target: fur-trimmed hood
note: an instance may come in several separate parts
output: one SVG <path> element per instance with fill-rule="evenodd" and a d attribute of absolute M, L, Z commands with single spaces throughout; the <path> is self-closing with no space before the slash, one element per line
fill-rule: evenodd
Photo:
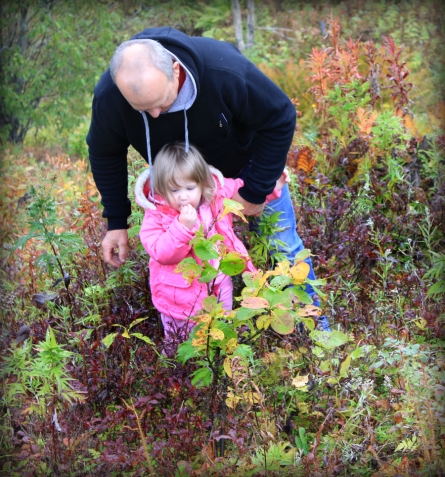
<path fill-rule="evenodd" d="M 148 166 L 138 177 L 136 181 L 134 190 L 135 200 L 139 206 L 145 209 L 149 209 L 156 210 L 156 203 L 163 204 L 164 206 L 165 202 L 163 201 L 158 201 L 159 197 L 153 198 L 150 193 L 150 166 Z M 220 171 L 214 167 L 209 165 L 209 168 L 218 188 L 224 187 L 224 177 Z"/>

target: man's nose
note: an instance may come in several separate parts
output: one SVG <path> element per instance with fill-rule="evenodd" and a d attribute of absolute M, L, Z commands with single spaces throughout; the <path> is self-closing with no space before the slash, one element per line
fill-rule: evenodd
<path fill-rule="evenodd" d="M 161 108 L 159 107 L 160 108 L 155 108 L 148 110 L 148 113 L 154 118 L 160 117 L 159 116 L 161 112 Z"/>

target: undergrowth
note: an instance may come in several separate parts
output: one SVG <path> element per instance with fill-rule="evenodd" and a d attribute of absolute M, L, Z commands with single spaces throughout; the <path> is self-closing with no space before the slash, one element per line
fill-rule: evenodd
<path fill-rule="evenodd" d="M 311 81 L 310 92 L 322 128 L 314 135 L 298 129 L 288 160 L 299 231 L 308 250 L 291 264 L 278 259 L 273 265 L 264 252 L 268 240 L 256 241 L 241 221 L 236 224 L 237 233 L 247 239 L 263 270 L 240 277 L 236 257 L 229 256 L 223 272 L 235 276 L 236 296 L 233 313 L 225 316 L 214 298 L 207 299 L 191 337 L 180 346 L 176 358 L 162 355 L 163 332 L 149 294 L 147 256 L 136 237 L 142 214 L 134 210 L 130 231 L 130 244 L 127 263 L 116 271 L 104 264 L 99 246 L 104 230 L 97 196 L 84 161 L 73 161 L 66 155 L 46 156 L 11 150 L 5 152 L 2 210 L 2 353 L 1 462 L 2 475 L 19 476 L 69 475 L 74 476 L 300 476 L 362 475 L 367 476 L 436 476 L 445 473 L 444 447 L 445 429 L 443 392 L 445 383 L 443 258 L 445 229 L 445 143 L 440 131 L 423 138 L 411 135 L 410 79 L 395 41 L 387 37 L 385 55 L 379 58 L 372 42 L 363 47 L 342 38 L 338 21 L 330 18 L 331 46 L 314 50 L 306 65 Z M 323 312 L 334 330 L 328 334 L 315 329 L 317 313 L 301 286 L 308 283 L 304 257 L 313 254 Z M 201 237 L 195 242 L 204 264 L 183 263 L 182 271 L 212 282 L 212 270 L 205 265 L 215 251 L 214 244 Z M 380 94 L 372 75 L 382 60 L 390 65 L 387 98 Z M 132 151 L 129 162 L 130 188 L 144 164 Z"/>

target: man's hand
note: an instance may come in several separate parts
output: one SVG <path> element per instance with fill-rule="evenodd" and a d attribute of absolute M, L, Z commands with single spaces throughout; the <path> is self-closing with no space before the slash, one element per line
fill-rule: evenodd
<path fill-rule="evenodd" d="M 108 231 L 102 243 L 102 249 L 104 257 L 105 262 L 115 267 L 120 267 L 126 261 L 128 241 L 128 233 L 126 229 L 120 229 L 116 230 Z M 116 253 L 116 247 L 119 250 Z"/>
<path fill-rule="evenodd" d="M 259 217 L 262 213 L 264 209 L 265 205 L 265 203 L 261 204 L 254 204 L 247 201 L 240 196 L 238 192 L 232 197 L 232 200 L 236 201 L 242 204 L 244 208 L 243 209 L 242 211 L 244 215 L 253 216 Z"/>
<path fill-rule="evenodd" d="M 189 229 L 191 230 L 195 224 L 197 219 L 197 211 L 192 205 L 188 204 L 186 205 L 181 207 L 180 214 L 178 218 L 179 221 Z"/>

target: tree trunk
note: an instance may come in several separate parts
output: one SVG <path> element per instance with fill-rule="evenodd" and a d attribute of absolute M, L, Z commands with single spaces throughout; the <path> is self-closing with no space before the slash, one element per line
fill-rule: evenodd
<path fill-rule="evenodd" d="M 247 19 L 247 34 L 246 45 L 247 49 L 248 49 L 252 48 L 254 44 L 255 22 L 255 18 L 254 14 L 255 10 L 254 0 L 247 0 L 247 6 L 248 10 Z"/>
<path fill-rule="evenodd" d="M 242 53 L 245 49 L 245 45 L 243 37 L 241 10 L 239 0 L 232 0 L 233 14 L 234 19 L 235 35 L 237 46 Z"/>

